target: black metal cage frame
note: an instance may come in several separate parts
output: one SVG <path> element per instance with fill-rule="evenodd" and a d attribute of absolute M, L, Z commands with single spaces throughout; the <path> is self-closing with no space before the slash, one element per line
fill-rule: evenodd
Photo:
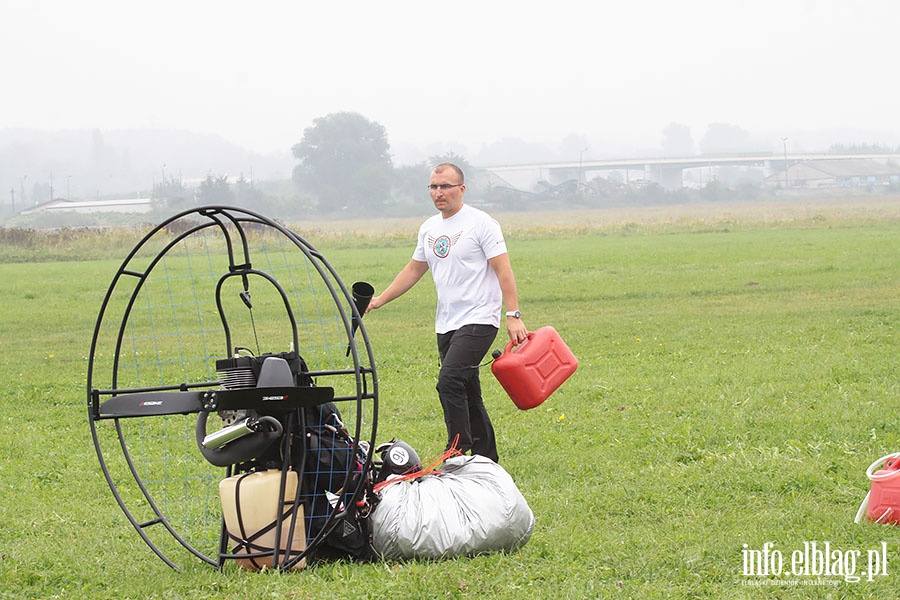
<path fill-rule="evenodd" d="M 362 319 L 361 309 L 330 263 L 310 243 L 276 221 L 249 210 L 225 206 L 206 206 L 180 212 L 151 229 L 135 246 L 114 274 L 97 316 L 87 367 L 87 408 L 92 439 L 104 476 L 119 506 L 145 543 L 169 566 L 178 570 L 174 555 L 182 550 L 218 568 L 231 558 L 269 557 L 273 566 L 289 570 L 314 553 L 326 537 L 346 519 L 349 509 L 365 502 L 364 477 L 353 477 L 355 471 L 371 467 L 377 425 L 378 385 L 373 352 Z M 215 308 L 205 313 L 191 305 L 191 318 L 202 324 L 204 347 L 207 337 L 218 338 L 223 346 L 189 359 L 210 373 L 215 358 L 231 358 L 237 349 L 224 303 L 231 299 L 222 289 L 236 282 L 253 321 L 254 310 L 249 301 L 250 282 L 262 282 L 286 325 L 292 350 L 309 359 L 298 332 L 298 309 L 294 298 L 314 287 L 317 295 L 311 303 L 322 317 L 306 319 L 309 330 L 324 331 L 322 357 L 303 372 L 303 378 L 273 386 L 226 389 L 219 377 L 188 375 L 185 356 L 171 369 L 157 358 L 182 342 L 181 332 L 138 336 L 134 330 L 154 320 L 155 315 L 136 317 L 144 305 L 157 304 L 155 286 L 172 296 L 170 313 L 180 311 L 172 282 L 157 286 L 164 263 L 178 261 L 182 246 L 199 245 L 198 236 L 214 238 L 217 249 L 202 276 L 215 281 Z M 280 461 L 282 498 L 288 473 L 295 470 L 300 483 L 274 521 L 275 547 L 257 552 L 245 539 L 243 554 L 233 553 L 223 518 L 214 501 L 198 498 L 194 488 L 210 489 L 219 478 L 261 468 L 252 457 L 216 470 L 185 435 L 173 442 L 158 435 L 131 431 L 134 423 L 148 424 L 151 429 L 185 430 L 192 420 L 216 411 L 243 411 L 276 418 L 285 426 L 274 446 Z M 311 477 L 306 461 L 291 458 L 307 455 L 306 432 L 311 428 L 335 429 L 329 424 L 307 422 L 305 410 L 331 402 L 344 413 L 352 457 L 338 481 L 353 483 L 334 490 L 327 516 L 310 510 L 315 494 L 323 493 L 302 483 Z M 276 266 L 250 240 L 255 236 L 277 237 L 281 252 L 297 259 Z M 308 536 L 301 552 L 285 546 L 281 538 L 283 523 L 289 523 L 289 536 L 303 523 Z M 170 453 L 179 471 L 178 489 L 168 480 L 174 468 L 156 463 Z M 219 540 L 215 545 L 190 540 L 195 531 Z M 180 288 L 198 294 L 189 272 Z M 304 268 L 309 275 L 306 285 L 293 275 L 297 268 Z M 178 329 L 180 314 L 171 318 L 172 329 Z M 156 363 L 141 356 L 156 351 Z M 184 449 L 184 455 L 174 459 L 175 448 Z"/>

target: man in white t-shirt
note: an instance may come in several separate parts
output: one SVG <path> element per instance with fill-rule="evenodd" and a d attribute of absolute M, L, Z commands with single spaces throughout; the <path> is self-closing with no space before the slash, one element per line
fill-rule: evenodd
<path fill-rule="evenodd" d="M 439 213 L 426 220 L 419 229 L 417 245 L 412 258 L 382 293 L 371 300 L 367 312 L 378 308 L 407 292 L 430 270 L 436 287 L 438 299 L 435 323 L 441 366 L 437 387 L 448 432 L 448 447 L 455 442 L 459 451 L 482 455 L 496 461 L 498 457 L 493 427 L 482 399 L 478 366 L 490 348 L 499 330 L 501 308 L 505 302 L 506 328 L 511 342 L 515 345 L 525 342 L 528 332 L 519 312 L 517 288 L 500 225 L 485 212 L 464 204 L 463 197 L 466 189 L 463 171 L 456 165 L 444 162 L 432 170 L 429 188 L 432 200 Z"/>

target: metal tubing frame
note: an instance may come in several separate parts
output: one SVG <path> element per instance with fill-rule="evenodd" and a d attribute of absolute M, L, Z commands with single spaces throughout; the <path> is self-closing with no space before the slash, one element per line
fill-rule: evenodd
<path fill-rule="evenodd" d="M 229 256 L 229 275 L 260 274 L 250 268 L 249 249 L 242 223 L 255 223 L 271 227 L 289 239 L 315 268 L 330 293 L 347 333 L 354 369 L 324 370 L 309 372 L 309 376 L 320 377 L 355 375 L 356 394 L 334 397 L 335 402 L 372 400 L 371 438 L 363 467 L 366 471 L 371 467 L 377 430 L 378 398 L 378 382 L 373 353 L 363 322 L 349 290 L 323 255 L 304 239 L 271 219 L 249 210 L 225 206 L 206 206 L 183 211 L 162 222 L 145 235 L 126 257 L 114 276 L 102 301 L 91 342 L 87 372 L 87 397 L 88 419 L 93 443 L 103 474 L 118 505 L 143 540 L 159 558 L 176 571 L 180 569 L 148 536 L 145 529 L 159 523 L 180 545 L 203 562 L 220 568 L 229 558 L 252 558 L 247 555 L 232 555 L 227 552 L 227 533 L 222 519 L 218 557 L 213 558 L 196 549 L 169 523 L 140 476 L 128 448 L 119 418 L 114 418 L 119 445 L 132 476 L 155 516 L 147 521 L 141 522 L 136 519 L 118 490 L 105 459 L 97 429 L 97 422 L 101 420 L 98 407 L 100 396 L 163 390 L 184 390 L 214 386 L 219 382 L 188 383 L 144 388 L 117 389 L 119 363 L 126 324 L 138 295 L 151 272 L 167 252 L 188 237 L 208 227 L 218 226 L 226 239 Z M 123 313 L 116 342 L 116 350 L 112 368 L 112 389 L 95 389 L 92 385 L 98 339 L 113 293 L 124 275 L 138 279 Z M 160 250 L 143 272 L 129 269 L 129 265 L 146 243 L 172 223 L 192 215 L 206 217 L 210 222 L 197 224 L 178 234 Z M 360 477 L 348 502 L 336 504 L 322 528 L 313 540 L 308 540 L 302 553 L 292 558 L 289 547 L 280 568 L 289 569 L 315 550 L 318 545 L 346 516 L 348 506 L 358 497 L 364 486 L 364 478 Z M 233 248 L 226 221 L 238 231 L 245 260 L 243 264 L 235 264 Z M 297 510 L 302 501 L 302 468 L 298 475 L 297 493 L 292 506 L 291 537 L 296 523 Z M 355 455 L 359 452 L 362 410 L 357 410 L 351 452 Z M 273 564 L 278 562 L 283 511 L 278 510 Z M 359 333 L 363 341 L 369 367 L 362 367 L 354 329 Z M 285 454 L 280 491 L 283 497 L 289 454 Z M 353 464 L 349 460 L 345 477 L 351 477 Z M 294 340 L 296 348 L 296 325 L 291 313 Z M 344 308 L 344 301 L 350 308 L 350 315 Z M 289 444 L 290 435 L 285 434 L 285 443 Z M 231 475 L 232 467 L 228 467 L 227 474 Z"/>

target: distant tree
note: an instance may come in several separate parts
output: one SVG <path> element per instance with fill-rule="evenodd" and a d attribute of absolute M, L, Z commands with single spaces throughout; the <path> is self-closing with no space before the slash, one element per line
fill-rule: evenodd
<path fill-rule="evenodd" d="M 151 196 L 152 203 L 156 206 L 170 208 L 183 208 L 187 206 L 190 195 L 184 185 L 180 177 L 167 177 L 164 175 L 160 182 L 154 182 L 153 189 Z"/>
<path fill-rule="evenodd" d="M 474 175 L 475 169 L 464 156 L 456 154 L 457 153 L 451 151 L 446 153 L 433 155 L 428 158 L 428 166 L 429 172 L 425 174 L 427 177 L 430 173 L 430 169 L 439 164 L 446 163 L 451 163 L 457 165 L 463 172 L 467 176 L 471 174 Z"/>
<path fill-rule="evenodd" d="M 235 197 L 227 181 L 227 175 L 216 176 L 209 174 L 196 191 L 195 197 L 198 205 L 234 205 Z"/>
<path fill-rule="evenodd" d="M 703 154 L 727 154 L 747 151 L 751 150 L 750 136 L 749 132 L 735 125 L 720 123 L 712 123 L 708 127 L 706 132 L 700 142 L 700 149 Z"/>
<path fill-rule="evenodd" d="M 429 196 L 426 187 L 428 183 L 430 171 L 433 165 L 442 162 L 453 162 L 451 161 L 440 161 L 432 164 L 424 162 L 397 167 L 394 171 L 392 186 L 392 197 L 397 204 L 407 207 L 421 205 L 423 210 L 432 208 L 429 200 Z"/>
<path fill-rule="evenodd" d="M 301 162 L 293 170 L 293 180 L 303 190 L 312 194 L 318 198 L 320 207 L 330 211 L 347 209 L 362 214 L 377 214 L 389 200 L 393 167 L 387 135 L 383 126 L 354 112 L 342 112 L 315 119 L 312 126 L 304 130 L 303 140 L 292 148 L 293 155 Z"/>
<path fill-rule="evenodd" d="M 252 180 L 246 179 L 242 172 L 239 177 L 235 182 L 233 188 L 233 194 L 237 204 L 244 207 L 258 209 L 262 208 L 265 199 L 265 195 L 262 191 L 254 186 Z"/>
<path fill-rule="evenodd" d="M 853 143 L 847 144 L 839 143 L 830 145 L 828 152 L 832 154 L 854 154 L 877 153 L 893 153 L 899 150 L 879 143 Z"/>
<path fill-rule="evenodd" d="M 689 127 L 685 125 L 672 122 L 663 131 L 662 148 L 665 156 L 670 157 L 683 157 L 692 156 L 696 153 L 695 144 Z"/>

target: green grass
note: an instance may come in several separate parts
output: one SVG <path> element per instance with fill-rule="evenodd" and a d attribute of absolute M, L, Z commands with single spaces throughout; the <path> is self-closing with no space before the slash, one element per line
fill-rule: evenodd
<path fill-rule="evenodd" d="M 519 412 L 485 368 L 482 375 L 487 403 L 497 430 L 501 459 L 533 509 L 537 524 L 532 540 L 517 552 L 435 562 L 332 563 L 295 573 L 249 574 L 230 567 L 222 571 L 183 558 L 181 572 L 172 571 L 146 547 L 118 509 L 103 479 L 90 441 L 85 404 L 85 375 L 90 337 L 104 292 L 124 254 L 104 260 L 0 264 L 3 408 L 0 424 L 0 598 L 563 598 L 646 597 L 751 598 L 786 594 L 775 582 L 793 583 L 792 595 L 811 597 L 893 597 L 900 577 L 900 537 L 894 527 L 852 522 L 869 484 L 864 471 L 873 460 L 900 449 L 900 418 L 897 413 L 900 303 L 900 224 L 895 213 L 858 216 L 831 211 L 786 220 L 732 216 L 657 224 L 628 219 L 603 227 L 556 225 L 511 227 L 509 243 L 527 326 L 554 325 L 579 359 L 579 370 L 542 406 Z M 433 384 L 437 368 L 432 327 L 434 291 L 426 280 L 402 298 L 365 318 L 374 348 L 381 391 L 379 441 L 399 436 L 427 457 L 442 450 L 444 430 Z M 834 576 L 818 586 L 814 577 L 743 577 L 741 552 L 771 542 L 786 558 L 809 541 L 863 554 L 887 541 L 889 575 L 852 584 Z M 412 253 L 405 236 L 309 236 L 348 283 L 363 278 L 382 290 Z"/>

